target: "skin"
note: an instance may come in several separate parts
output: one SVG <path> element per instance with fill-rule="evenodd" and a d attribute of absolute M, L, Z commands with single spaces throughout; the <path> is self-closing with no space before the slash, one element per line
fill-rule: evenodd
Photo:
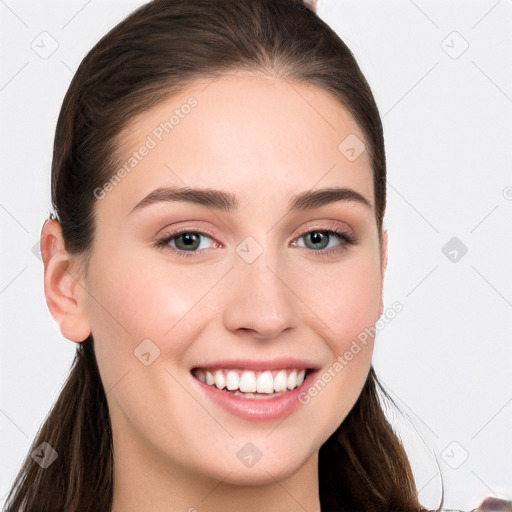
<path fill-rule="evenodd" d="M 382 292 L 387 256 L 387 231 L 380 244 L 373 206 L 373 177 L 367 152 L 350 162 L 337 147 L 351 133 L 364 140 L 361 130 L 345 108 L 336 99 L 317 87 L 257 75 L 231 74 L 208 84 L 196 82 L 185 91 L 135 118 L 120 147 L 121 162 L 127 160 L 158 124 L 193 95 L 199 103 L 121 182 L 96 203 L 96 234 L 87 260 L 66 253 L 59 225 L 54 219 L 45 223 L 41 234 L 46 302 L 64 337 L 78 343 L 93 333 L 100 375 L 106 391 L 113 429 L 115 479 L 113 512 L 160 511 L 319 511 L 318 450 L 344 419 L 359 396 L 371 364 L 374 341 L 370 337 L 366 346 L 306 405 L 302 405 L 283 421 L 253 422 L 237 418 L 206 399 L 192 383 L 191 367 L 229 357 L 255 359 L 293 356 L 307 359 L 326 372 L 365 328 L 374 324 L 383 311 Z M 240 204 L 237 212 L 222 212 L 189 202 L 157 203 L 130 214 L 134 205 L 158 186 L 182 185 L 218 188 L 235 194 Z M 347 201 L 287 214 L 287 202 L 293 194 L 323 187 L 350 187 L 368 200 L 371 207 Z M 155 246 L 154 240 L 180 227 L 190 232 L 208 231 L 194 257 L 185 257 Z M 334 237 L 316 249 L 303 233 L 313 230 L 339 229 L 356 235 L 357 244 L 344 246 Z M 147 337 L 160 349 L 160 356 L 147 366 L 134 356 L 134 349 Z M 235 248 L 249 235 L 264 249 L 251 264 L 240 257 Z M 249 441 L 263 453 L 261 459 L 249 469 L 235 455 Z M 338 247 L 339 252 L 321 257 L 319 252 Z"/>

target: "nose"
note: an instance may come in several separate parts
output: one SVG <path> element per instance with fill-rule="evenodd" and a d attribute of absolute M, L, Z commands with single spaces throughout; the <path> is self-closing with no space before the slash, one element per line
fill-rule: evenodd
<path fill-rule="evenodd" d="M 237 259 L 235 266 L 229 274 L 224 292 L 227 296 L 223 316 L 224 326 L 232 332 L 237 333 L 245 331 L 251 333 L 253 337 L 263 339 L 277 338 L 281 333 L 298 325 L 297 299 L 284 271 L 279 266 L 276 258 L 271 257 L 265 249 L 262 254 L 253 263 L 248 263 L 241 258 Z"/>

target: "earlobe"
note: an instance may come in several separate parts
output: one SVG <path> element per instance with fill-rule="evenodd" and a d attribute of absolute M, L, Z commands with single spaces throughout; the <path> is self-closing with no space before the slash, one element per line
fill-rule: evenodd
<path fill-rule="evenodd" d="M 384 309 L 383 294 L 383 290 L 385 271 L 387 267 L 388 263 L 388 229 L 384 230 L 382 235 L 381 250 L 380 260 L 381 262 L 381 282 L 380 297 L 379 314 L 379 318 L 383 313 Z"/>
<path fill-rule="evenodd" d="M 65 338 L 75 342 L 84 341 L 91 333 L 89 320 L 85 310 L 85 301 L 86 293 L 77 270 L 78 264 L 77 258 L 66 251 L 60 224 L 56 220 L 50 219 L 45 222 L 42 228 L 40 240 L 41 255 L 44 263 L 44 288 L 45 298 L 52 317 L 59 325 L 60 331 Z"/>

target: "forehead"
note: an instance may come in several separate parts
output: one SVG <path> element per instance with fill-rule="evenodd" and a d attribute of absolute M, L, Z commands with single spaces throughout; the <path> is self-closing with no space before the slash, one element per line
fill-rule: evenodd
<path fill-rule="evenodd" d="M 118 153 L 119 167 L 126 171 L 107 198 L 126 214 L 145 195 L 158 186 L 201 186 L 229 190 L 247 200 L 255 199 L 264 194 L 269 202 L 282 201 L 284 197 L 313 187 L 343 186 L 352 187 L 373 203 L 373 181 L 371 167 L 362 131 L 349 112 L 334 96 L 315 86 L 265 76 L 234 74 L 212 80 L 193 83 L 178 95 L 171 97 L 135 118 L 121 136 Z"/>

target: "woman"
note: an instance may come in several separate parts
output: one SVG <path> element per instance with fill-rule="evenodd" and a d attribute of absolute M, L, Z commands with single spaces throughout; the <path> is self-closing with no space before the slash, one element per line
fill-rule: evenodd
<path fill-rule="evenodd" d="M 78 343 L 74 366 L 65 387 L 40 432 L 11 492 L 6 509 L 13 511 L 226 511 L 233 510 L 422 511 L 406 453 L 383 414 L 377 393 L 378 381 L 371 365 L 374 338 L 370 328 L 384 312 L 382 290 L 387 258 L 387 232 L 381 228 L 386 204 L 384 143 L 380 118 L 370 88 L 347 47 L 310 9 L 291 0 L 155 0 L 137 10 L 105 36 L 83 60 L 65 97 L 56 131 L 52 172 L 52 202 L 56 213 L 44 224 L 41 239 L 47 305 L 65 337 Z"/>

